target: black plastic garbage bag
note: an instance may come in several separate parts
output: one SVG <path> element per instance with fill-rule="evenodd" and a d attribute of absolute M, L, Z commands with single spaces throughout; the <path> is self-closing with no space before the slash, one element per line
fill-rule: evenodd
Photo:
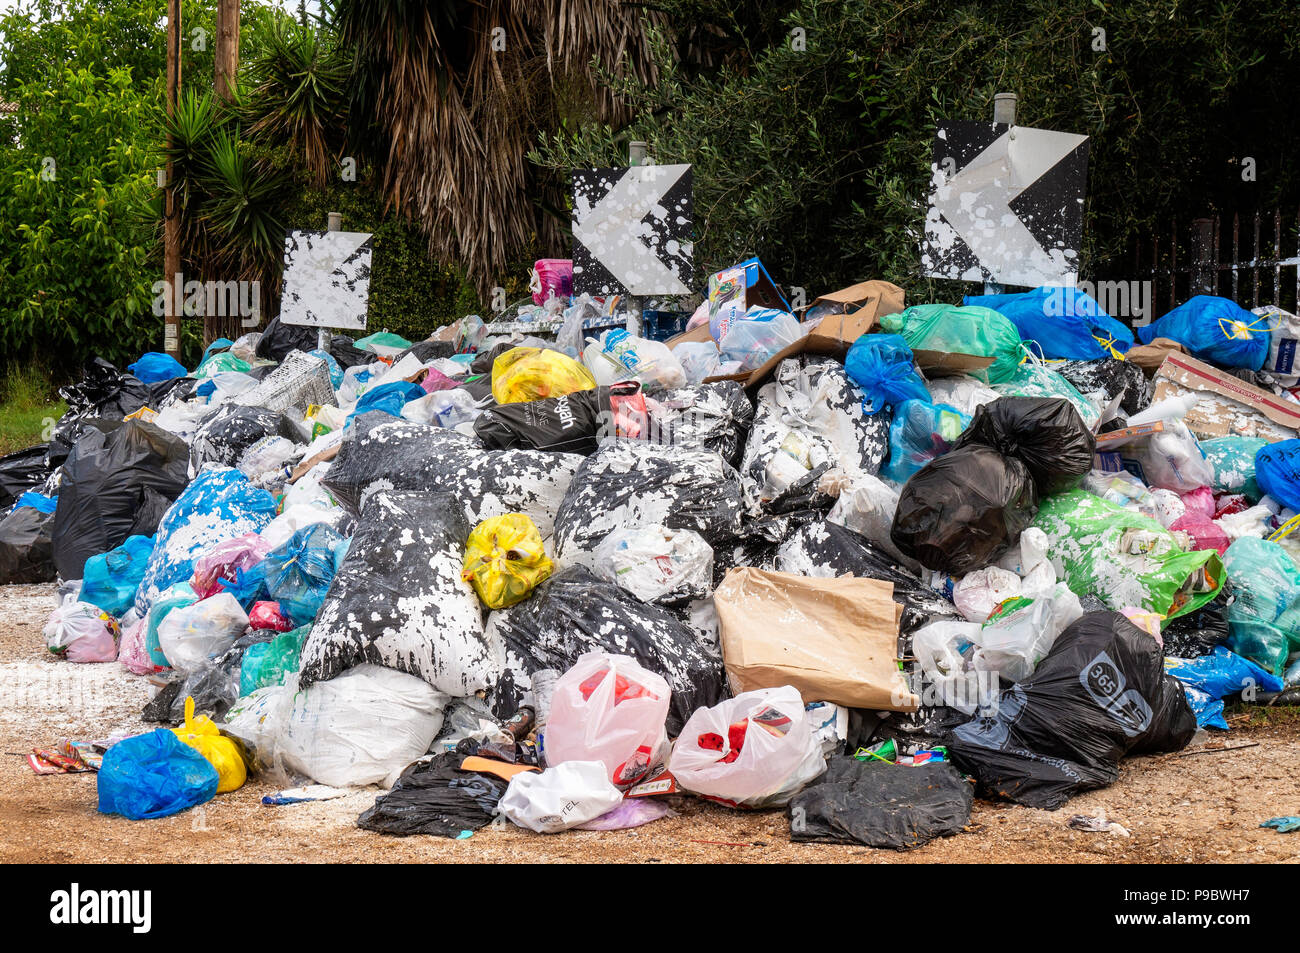
<path fill-rule="evenodd" d="M 715 451 L 730 465 L 738 467 L 754 418 L 754 407 L 738 381 L 721 381 L 662 392 L 646 400 L 650 418 L 649 439 L 655 443 Z"/>
<path fill-rule="evenodd" d="M 187 697 L 194 697 L 196 714 L 204 714 L 216 720 L 222 719 L 240 696 L 240 676 L 243 657 L 247 649 L 254 644 L 271 642 L 280 632 L 268 629 L 248 629 L 236 642 L 219 657 L 209 660 L 197 669 L 184 675 L 176 673 L 142 709 L 141 719 L 146 722 L 179 725 L 184 722 L 185 701 Z"/>
<path fill-rule="evenodd" d="M 47 464 L 47 445 L 41 444 L 0 457 L 0 511 L 7 510 L 21 494 L 42 484 L 52 472 Z"/>
<path fill-rule="evenodd" d="M 1118 762 L 1125 754 L 1173 751 L 1184 747 L 1196 732 L 1196 721 L 1179 680 L 1165 673 L 1161 648 L 1155 639 L 1117 612 L 1090 612 L 1066 629 L 1029 678 L 1002 692 L 995 710 L 952 731 L 948 747 L 957 765 L 975 776 L 984 790 L 1027 806 L 1055 810 L 1080 791 L 1108 785 L 1118 777 Z"/>
<path fill-rule="evenodd" d="M 451 341 L 422 340 L 415 342 L 407 349 L 396 356 L 392 364 L 396 364 L 407 355 L 414 355 L 421 363 L 426 364 L 436 359 L 449 359 L 456 353 L 455 344 Z"/>
<path fill-rule="evenodd" d="M 354 366 L 370 364 L 375 362 L 377 356 L 372 352 L 356 347 L 352 338 L 345 335 L 334 335 L 331 339 L 327 350 L 343 370 Z"/>
<path fill-rule="evenodd" d="M 52 468 L 61 464 L 89 419 L 120 420 L 151 403 L 151 389 L 132 374 L 119 372 L 115 366 L 101 358 L 94 358 L 85 365 L 83 378 L 79 383 L 60 388 L 59 393 L 69 408 L 55 425 L 48 449 L 48 462 Z"/>
<path fill-rule="evenodd" d="M 585 459 L 573 478 L 555 520 L 555 553 L 567 564 L 593 565 L 595 547 L 613 530 L 653 525 L 696 531 L 712 546 L 733 540 L 741 530 L 742 499 L 739 476 L 716 452 L 630 441 L 604 442 L 593 455 Z"/>
<path fill-rule="evenodd" d="M 371 663 L 406 672 L 457 698 L 491 687 L 500 673 L 500 655 L 490 650 L 484 636 L 481 605 L 476 593 L 461 576 L 469 527 L 455 494 L 412 491 L 377 491 L 367 501 L 343 563 L 335 575 L 302 652 L 301 686 L 332 678 L 355 665 Z"/>
<path fill-rule="evenodd" d="M 255 353 L 257 357 L 280 362 L 292 351 L 296 349 L 306 352 L 315 349 L 318 339 L 318 329 L 314 327 L 283 324 L 278 314 L 267 324 L 256 346 Z"/>
<path fill-rule="evenodd" d="M 578 455 L 529 450 L 487 451 L 476 438 L 447 429 L 396 419 L 378 410 L 353 419 L 354 432 L 344 440 L 322 483 L 351 515 L 357 515 L 367 495 L 379 489 L 455 491 L 471 527 L 486 518 L 516 511 L 531 517 L 544 538 L 552 534 L 557 511 L 583 458 Z"/>
<path fill-rule="evenodd" d="M 1226 642 L 1229 634 L 1228 607 L 1229 592 L 1224 586 L 1216 597 L 1196 611 L 1169 620 L 1162 626 L 1162 636 L 1165 656 L 1183 658 L 1195 658 L 1211 654 L 1215 647 Z"/>
<path fill-rule="evenodd" d="M 263 408 L 226 403 L 199 425 L 190 444 L 190 458 L 196 472 L 206 463 L 215 463 L 222 466 L 236 466 L 246 450 L 263 438 L 278 434 L 294 439 L 297 435 L 291 430 L 283 430 L 281 414 Z"/>
<path fill-rule="evenodd" d="M 1120 398 L 1120 408 L 1124 416 L 1131 416 L 1144 410 L 1151 404 L 1154 388 L 1139 365 L 1126 361 L 1106 358 L 1089 361 L 1078 360 L 1052 364 L 1051 368 L 1060 374 L 1084 396 L 1104 408 L 1116 398 Z"/>
<path fill-rule="evenodd" d="M 496 405 L 483 411 L 474 422 L 474 432 L 487 448 L 493 450 L 529 449 L 578 454 L 584 456 L 594 453 L 601 438 L 613 436 L 628 429 L 615 426 L 615 406 L 624 399 L 636 400 L 641 389 L 638 382 L 627 382 L 611 386 L 576 392 L 556 398 Z M 632 409 L 631 432 L 636 436 L 648 426 L 644 413 Z"/>
<path fill-rule="evenodd" d="M 57 572 L 54 564 L 52 537 L 55 513 L 45 513 L 30 505 L 16 508 L 0 520 L 0 584 L 50 582 L 56 580 Z"/>
<path fill-rule="evenodd" d="M 887 553 L 875 546 L 865 537 L 839 524 L 823 520 L 797 528 L 777 549 L 774 568 L 778 571 L 819 578 L 833 578 L 847 574 L 890 582 L 894 587 L 893 599 L 905 609 L 900 622 L 900 633 L 908 635 L 925 625 L 943 618 L 961 619 L 960 614 L 952 603 L 895 562 Z"/>
<path fill-rule="evenodd" d="M 830 759 L 825 775 L 793 797 L 786 811 L 791 823 L 791 841 L 798 842 L 858 843 L 871 847 L 904 850 L 920 847 L 936 838 L 960 833 L 969 821 L 974 795 L 973 788 L 949 762 L 907 766 L 857 760 L 851 757 L 837 757 Z"/>
<path fill-rule="evenodd" d="M 173 501 L 187 485 L 189 448 L 180 438 L 152 424 L 137 420 L 119 422 L 97 421 L 78 438 L 64 464 L 53 530 L 53 556 L 61 578 L 80 579 L 86 559 L 121 545 L 136 528 L 142 510 L 150 500 L 146 489 Z"/>
<path fill-rule="evenodd" d="M 958 576 L 993 563 L 1019 540 L 1021 532 L 1033 522 L 1039 499 L 1026 465 L 985 446 L 974 445 L 952 451 L 931 461 L 911 477 L 904 486 L 891 529 L 891 540 L 900 551 L 925 567 Z"/>
<path fill-rule="evenodd" d="M 455 752 L 438 754 L 430 760 L 413 763 L 404 770 L 389 793 L 380 796 L 372 807 L 360 815 L 356 824 L 366 830 L 401 836 L 420 834 L 457 838 L 462 832 L 479 830 L 494 819 L 498 803 L 508 787 L 508 781 L 489 773 L 459 770 L 465 756 Z"/>
<path fill-rule="evenodd" d="M 505 650 L 505 669 L 491 696 L 494 713 L 504 719 L 514 714 L 533 673 L 547 668 L 565 671 L 585 652 L 596 650 L 631 656 L 646 668 L 665 677 L 672 691 L 668 720 L 668 735 L 675 736 L 696 708 L 712 706 L 726 696 L 722 659 L 709 653 L 693 632 L 668 609 L 642 602 L 616 584 L 597 577 L 581 567 L 572 567 L 557 574 L 539 587 L 529 599 L 510 608 L 492 613 L 488 621 L 489 639 L 500 638 Z"/>
<path fill-rule="evenodd" d="M 149 385 L 150 395 L 149 405 L 153 410 L 159 411 L 176 402 L 186 400 L 193 396 L 201 381 L 197 379 L 188 377 L 178 377 L 156 382 Z"/>
<path fill-rule="evenodd" d="M 735 541 L 714 543 L 714 586 L 720 585 L 729 570 L 738 567 L 751 567 L 775 571 L 777 551 L 800 527 L 810 524 L 819 524 L 825 520 L 825 512 L 815 509 L 805 509 L 779 514 L 764 513 L 756 518 L 746 514 L 742 517 L 742 527 Z"/>
<path fill-rule="evenodd" d="M 1041 498 L 1075 488 L 1092 467 L 1096 439 L 1073 405 L 1063 398 L 1013 397 L 1000 398 L 977 408 L 970 424 L 953 445 L 953 450 L 978 445 L 992 448 L 1005 456 L 1017 458 L 1027 467 Z"/>
<path fill-rule="evenodd" d="M 153 536 L 167 511 L 174 501 L 150 486 L 144 486 L 142 497 L 128 536 L 135 535 Z"/>

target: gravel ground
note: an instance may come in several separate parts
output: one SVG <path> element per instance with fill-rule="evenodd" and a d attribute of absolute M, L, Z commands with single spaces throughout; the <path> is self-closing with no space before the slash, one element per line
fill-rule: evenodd
<path fill-rule="evenodd" d="M 781 811 L 739 813 L 687 798 L 674 800 L 678 815 L 635 830 L 537 835 L 512 827 L 490 827 L 461 842 L 432 837 L 392 838 L 357 830 L 354 818 L 374 801 L 378 789 L 366 789 L 337 800 L 276 807 L 263 807 L 259 800 L 275 786 L 255 781 L 190 812 L 157 821 L 137 822 L 96 813 L 95 775 L 33 775 L 24 758 L 30 749 L 66 737 L 89 739 L 153 728 L 139 721 L 138 712 L 150 695 L 147 684 L 117 664 L 82 665 L 60 662 L 45 651 L 40 630 L 53 604 L 54 586 L 0 587 L 0 843 L 0 862 L 160 862 L 213 863 L 246 861 L 409 862 L 846 862 L 850 863 L 1001 862 L 1279 862 L 1300 860 L 1300 838 L 1257 828 L 1262 819 L 1300 811 L 1300 718 L 1292 711 L 1255 711 L 1234 717 L 1234 729 L 1178 754 L 1128 759 L 1115 786 L 1080 796 L 1056 813 L 977 800 L 967 831 L 910 852 L 789 843 L 787 821 Z M 1132 835 L 1078 832 L 1066 827 L 1072 814 L 1100 812 L 1127 828 Z M 1252 744 L 1239 750 L 1209 750 Z"/>

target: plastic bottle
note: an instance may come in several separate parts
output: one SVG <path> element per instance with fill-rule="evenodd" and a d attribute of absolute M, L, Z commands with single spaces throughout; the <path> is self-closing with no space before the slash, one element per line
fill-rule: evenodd
<path fill-rule="evenodd" d="M 552 697 L 556 683 L 561 673 L 553 669 L 543 669 L 532 674 L 532 686 L 533 704 L 535 719 L 535 726 L 538 730 L 545 726 L 549 718 Z"/>

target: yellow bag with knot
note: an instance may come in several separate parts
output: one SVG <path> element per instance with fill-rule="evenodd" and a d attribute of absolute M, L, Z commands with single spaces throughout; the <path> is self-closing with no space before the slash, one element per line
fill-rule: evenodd
<path fill-rule="evenodd" d="M 239 789 L 247 780 L 246 767 L 237 744 L 231 739 L 222 735 L 217 725 L 205 715 L 194 718 L 194 701 L 192 696 L 185 699 L 185 726 L 172 729 L 179 739 L 196 750 L 214 766 L 220 779 L 216 794 L 226 793 Z"/>
<path fill-rule="evenodd" d="M 527 515 L 515 513 L 487 519 L 478 524 L 470 533 L 467 543 L 462 576 L 472 586 L 485 605 L 492 609 L 506 608 L 525 599 L 533 589 L 552 574 L 553 562 L 546 556 L 539 531 Z"/>
<path fill-rule="evenodd" d="M 500 404 L 531 401 L 563 396 L 573 392 L 596 388 L 596 381 L 586 367 L 561 352 L 548 349 L 515 347 L 499 355 L 493 362 L 491 383 L 493 398 Z"/>

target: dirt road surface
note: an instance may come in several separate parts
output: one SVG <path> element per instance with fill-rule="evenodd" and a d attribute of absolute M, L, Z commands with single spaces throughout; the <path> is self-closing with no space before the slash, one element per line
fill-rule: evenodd
<path fill-rule="evenodd" d="M 538 835 L 511 827 L 490 827 L 461 842 L 428 836 L 393 838 L 358 830 L 355 817 L 372 803 L 379 790 L 365 789 L 338 800 L 274 807 L 259 803 L 275 786 L 256 780 L 199 808 L 165 819 L 138 822 L 97 813 L 94 774 L 34 776 L 24 757 L 32 749 L 68 737 L 87 740 L 154 728 L 137 717 L 149 694 L 148 684 L 116 663 L 78 665 L 57 660 L 46 652 L 40 631 L 54 603 L 53 586 L 0 587 L 0 861 L 7 862 L 504 862 L 842 862 L 846 863 L 1133 862 L 1294 862 L 1300 859 L 1300 834 L 1282 835 L 1257 827 L 1263 819 L 1300 812 L 1300 718 L 1291 710 L 1254 711 L 1235 717 L 1233 731 L 1214 734 L 1179 754 L 1128 759 L 1115 786 L 1081 795 L 1056 813 L 977 800 L 967 831 L 910 852 L 789 843 L 787 818 L 780 812 L 741 813 L 682 797 L 675 805 L 678 815 L 632 831 Z M 1066 826 L 1071 815 L 1101 812 L 1128 829 L 1132 835 L 1080 832 Z M 1206 749 L 1258 744 L 1230 752 Z"/>

